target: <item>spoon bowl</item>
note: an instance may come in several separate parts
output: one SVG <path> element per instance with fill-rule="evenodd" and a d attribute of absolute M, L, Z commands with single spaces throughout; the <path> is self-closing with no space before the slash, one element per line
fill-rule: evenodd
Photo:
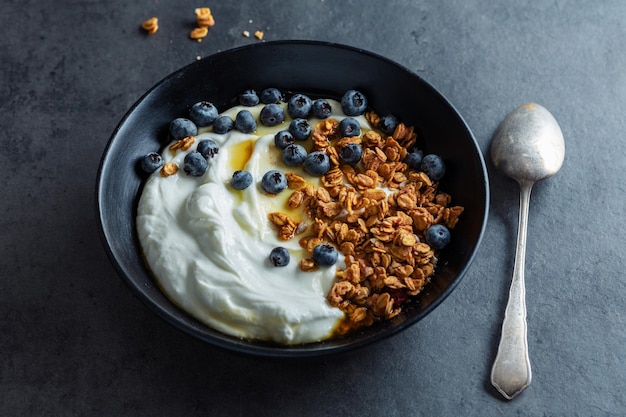
<path fill-rule="evenodd" d="M 517 181 L 520 186 L 520 210 L 515 261 L 509 297 L 502 326 L 501 338 L 491 375 L 491 382 L 505 398 L 512 399 L 529 385 L 532 377 L 528 351 L 524 273 L 524 268 L 529 205 L 532 186 L 535 182 L 552 176 L 561 168 L 564 158 L 564 140 L 560 127 L 550 112 L 540 105 L 533 103 L 528 103 L 520 106 L 510 113 L 501 123 L 494 134 L 491 149 L 491 156 L 495 166 L 507 175 Z"/>
<path fill-rule="evenodd" d="M 564 139 L 560 128 L 557 122 L 550 112 L 541 105 L 533 103 L 527 103 L 520 106 L 508 115 L 499 126 L 494 134 L 491 149 L 491 157 L 495 166 L 508 176 L 518 181 L 530 181 L 535 182 L 549 177 L 557 173 L 563 164 L 564 156 Z"/>

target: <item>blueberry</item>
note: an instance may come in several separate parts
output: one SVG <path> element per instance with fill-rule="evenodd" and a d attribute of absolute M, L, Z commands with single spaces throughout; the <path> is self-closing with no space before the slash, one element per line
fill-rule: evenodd
<path fill-rule="evenodd" d="M 359 144 L 353 143 L 349 143 L 341 148 L 340 153 L 339 151 L 339 156 L 343 162 L 348 164 L 353 165 L 359 162 L 362 156 L 362 148 Z"/>
<path fill-rule="evenodd" d="M 274 138 L 275 145 L 280 149 L 284 149 L 289 145 L 294 143 L 295 139 L 291 133 L 287 130 L 283 130 L 276 133 L 276 134 Z"/>
<path fill-rule="evenodd" d="M 351 117 L 347 117 L 340 121 L 338 126 L 337 131 L 340 137 L 349 137 L 358 136 L 360 133 L 360 126 L 359 122 L 355 119 Z"/>
<path fill-rule="evenodd" d="M 282 159 L 285 164 L 289 166 L 298 166 L 302 164 L 307 156 L 307 151 L 303 146 L 296 144 L 289 145 L 283 150 Z"/>
<path fill-rule="evenodd" d="M 423 151 L 421 150 L 414 150 L 409 153 L 406 156 L 404 160 L 408 167 L 413 169 L 418 170 L 420 169 L 420 165 L 423 159 Z"/>
<path fill-rule="evenodd" d="M 198 177 L 203 175 L 206 171 L 208 167 L 208 163 L 204 156 L 202 156 L 199 152 L 191 152 L 186 155 L 184 159 L 184 171 L 189 175 Z"/>
<path fill-rule="evenodd" d="M 213 131 L 218 134 L 224 134 L 231 130 L 233 127 L 233 121 L 229 116 L 223 115 L 224 116 L 219 116 L 214 122 L 213 127 Z"/>
<path fill-rule="evenodd" d="M 274 103 L 275 104 L 279 103 L 283 100 L 283 96 L 279 89 L 273 88 L 266 88 L 261 92 L 260 97 L 261 102 L 265 104 L 270 104 Z"/>
<path fill-rule="evenodd" d="M 378 127 L 382 132 L 388 135 L 393 135 L 396 128 L 399 123 L 398 119 L 392 115 L 386 115 L 381 118 L 379 122 Z"/>
<path fill-rule="evenodd" d="M 335 247 L 331 245 L 326 243 L 327 244 L 320 244 L 314 247 L 312 254 L 312 258 L 318 266 L 332 266 L 337 262 L 338 258 L 338 252 Z"/>
<path fill-rule="evenodd" d="M 247 171 L 243 170 L 238 170 L 233 173 L 231 180 L 231 185 L 234 189 L 239 190 L 243 190 L 250 186 L 253 180 L 251 173 Z"/>
<path fill-rule="evenodd" d="M 427 174 L 429 178 L 433 181 L 438 181 L 444 177 L 445 171 L 445 165 L 442 159 L 438 155 L 434 154 L 429 154 L 424 156 L 420 164 L 419 169 Z"/>
<path fill-rule="evenodd" d="M 251 107 L 256 106 L 259 102 L 259 98 L 255 90 L 251 89 L 248 89 L 243 92 L 238 96 L 238 100 L 240 104 L 244 106 Z"/>
<path fill-rule="evenodd" d="M 169 131 L 172 137 L 177 140 L 190 136 L 195 136 L 197 133 L 197 127 L 191 120 L 184 118 L 177 118 L 172 120 L 169 127 Z"/>
<path fill-rule="evenodd" d="M 264 191 L 270 194 L 277 194 L 284 190 L 287 186 L 287 182 L 286 178 L 284 174 L 277 170 L 270 170 L 263 175 L 261 182 L 261 186 Z"/>
<path fill-rule="evenodd" d="M 314 176 L 321 176 L 330 170 L 330 160 L 328 156 L 323 152 L 317 151 L 309 153 L 304 162 L 304 167 L 307 173 Z"/>
<path fill-rule="evenodd" d="M 260 113 L 260 120 L 263 125 L 268 126 L 276 126 L 284 121 L 284 111 L 282 107 L 277 104 L 271 103 L 263 107 Z"/>
<path fill-rule="evenodd" d="M 189 116 L 190 120 L 200 127 L 204 127 L 212 125 L 218 116 L 218 111 L 216 107 L 211 103 L 207 101 L 202 101 L 197 103 L 196 103 L 191 107 Z"/>
<path fill-rule="evenodd" d="M 160 154 L 155 152 L 151 152 L 143 157 L 140 161 L 141 168 L 147 173 L 151 173 L 162 167 L 165 164 Z"/>
<path fill-rule="evenodd" d="M 332 113 L 332 107 L 328 101 L 324 99 L 316 99 L 312 105 L 312 109 L 313 115 L 317 118 L 321 119 L 325 119 L 329 117 Z"/>
<path fill-rule="evenodd" d="M 219 152 L 219 148 L 217 144 L 213 140 L 209 139 L 206 139 L 199 141 L 196 150 L 198 152 L 207 159 L 212 157 Z"/>
<path fill-rule="evenodd" d="M 451 235 L 449 230 L 446 226 L 439 224 L 434 224 L 427 229 L 425 236 L 426 241 L 432 248 L 436 250 L 440 250 L 447 246 L 451 240 Z"/>
<path fill-rule="evenodd" d="M 311 110 L 312 104 L 311 99 L 307 96 L 303 94 L 295 94 L 289 99 L 287 107 L 289 115 L 294 118 L 307 118 Z"/>
<path fill-rule="evenodd" d="M 308 139 L 312 131 L 311 127 L 307 120 L 302 118 L 296 118 L 291 121 L 289 127 L 289 131 L 293 136 L 295 140 L 302 141 Z"/>
<path fill-rule="evenodd" d="M 256 122 L 253 116 L 250 111 L 246 110 L 242 110 L 237 113 L 234 123 L 234 128 L 244 133 L 251 133 L 255 131 L 257 127 Z"/>
<path fill-rule="evenodd" d="M 274 266 L 281 267 L 288 265 L 290 261 L 290 255 L 287 249 L 283 247 L 276 247 L 270 252 L 269 259 Z"/>
<path fill-rule="evenodd" d="M 365 96 L 360 92 L 355 90 L 348 90 L 343 96 L 341 100 L 341 104 L 342 110 L 346 115 L 351 116 L 356 116 L 360 115 L 364 113 L 367 107 L 367 100 Z"/>

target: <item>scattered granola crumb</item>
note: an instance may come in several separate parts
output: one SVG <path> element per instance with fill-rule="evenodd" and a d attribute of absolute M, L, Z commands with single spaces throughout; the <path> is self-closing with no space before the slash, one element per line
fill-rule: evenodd
<path fill-rule="evenodd" d="M 167 177 L 173 175 L 177 173 L 179 168 L 176 164 L 172 162 L 167 162 L 162 168 L 159 174 L 163 177 Z"/>
<path fill-rule="evenodd" d="M 195 141 L 195 137 L 193 136 L 188 136 L 186 137 L 181 139 L 176 142 L 169 147 L 169 150 L 173 152 L 174 154 L 177 149 L 181 149 L 183 151 L 187 151 Z"/>
<path fill-rule="evenodd" d="M 196 18 L 198 27 L 210 27 L 214 26 L 215 22 L 214 18 L 212 15 L 210 8 L 206 7 L 196 8 L 195 11 Z"/>
<path fill-rule="evenodd" d="M 142 30 L 143 29 L 150 35 L 155 34 L 158 29 L 158 18 L 156 17 L 151 17 L 143 22 L 141 25 Z"/>
<path fill-rule="evenodd" d="M 206 27 L 199 27 L 193 29 L 190 34 L 190 38 L 199 41 L 197 42 L 201 42 L 203 38 L 207 36 L 208 32 L 208 28 Z"/>
<path fill-rule="evenodd" d="M 264 35 L 265 34 L 261 31 L 256 31 L 254 34 L 254 35 L 257 39 L 262 40 Z"/>
<path fill-rule="evenodd" d="M 243 36 L 246 37 L 250 37 L 250 32 L 246 30 L 245 29 L 242 33 Z"/>

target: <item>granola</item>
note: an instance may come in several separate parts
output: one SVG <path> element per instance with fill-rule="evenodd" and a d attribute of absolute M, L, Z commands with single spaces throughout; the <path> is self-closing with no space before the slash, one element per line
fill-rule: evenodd
<path fill-rule="evenodd" d="M 336 280 L 327 297 L 329 303 L 345 312 L 345 319 L 337 329 L 338 334 L 368 326 L 378 321 L 390 319 L 400 314 L 408 301 L 419 294 L 430 281 L 434 273 L 437 261 L 436 251 L 425 242 L 425 232 L 430 226 L 440 223 L 451 229 L 455 227 L 464 207 L 452 205 L 451 196 L 438 190 L 438 183 L 433 181 L 424 173 L 409 168 L 403 161 L 411 147 L 417 143 L 417 134 L 414 128 L 400 123 L 391 136 L 387 136 L 376 130 L 367 130 L 361 137 L 337 138 L 337 120 L 327 119 L 315 124 L 311 137 L 314 150 L 325 151 L 329 156 L 332 168 L 321 178 L 321 187 L 308 184 L 303 178 L 293 173 L 287 173 L 289 188 L 293 191 L 287 201 L 287 206 L 292 209 L 302 209 L 311 223 L 310 227 L 301 227 L 284 213 L 270 213 L 270 220 L 275 226 L 280 239 L 290 239 L 303 232 L 298 241 L 310 256 L 314 247 L 322 243 L 332 243 L 345 257 L 345 269 L 337 269 Z M 363 155 L 359 166 L 342 165 L 337 156 L 342 147 L 354 142 L 362 145 Z M 319 268 L 309 256 L 300 260 L 300 269 L 311 272 Z M 368 112 L 365 118 L 375 126 L 381 118 L 375 112 Z"/>
<path fill-rule="evenodd" d="M 165 163 L 160 172 L 161 177 L 167 177 L 173 175 L 177 173 L 179 169 L 178 165 L 172 162 L 167 162 L 169 163 Z"/>
<path fill-rule="evenodd" d="M 208 28 L 206 27 L 198 27 L 193 29 L 190 33 L 190 38 L 199 42 L 201 42 L 203 38 L 207 36 L 208 32 Z"/>
<path fill-rule="evenodd" d="M 180 139 L 169 147 L 170 151 L 174 152 L 179 149 L 182 151 L 186 151 L 192 146 L 195 141 L 195 137 L 193 136 L 188 136 L 181 139 Z"/>
<path fill-rule="evenodd" d="M 144 30 L 150 35 L 156 33 L 159 27 L 158 24 L 158 18 L 156 17 L 152 17 L 142 22 L 141 27 Z"/>
<path fill-rule="evenodd" d="M 215 25 L 215 21 L 210 8 L 206 7 L 196 8 L 195 10 L 196 20 L 198 27 L 211 27 Z"/>

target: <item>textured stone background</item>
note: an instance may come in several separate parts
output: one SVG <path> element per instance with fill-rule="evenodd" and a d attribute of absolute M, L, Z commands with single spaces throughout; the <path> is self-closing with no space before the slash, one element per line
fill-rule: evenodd
<path fill-rule="evenodd" d="M 626 94 L 626 4 L 620 0 L 596 2 L 558 0 L 531 2 L 472 0 L 420 1 L 240 1 L 201 4 L 191 1 L 0 0 L 0 166 L 3 172 L 0 234 L 0 416 L 134 415 L 341 416 L 621 416 L 626 415 L 626 288 L 623 232 L 625 225 L 624 149 Z M 149 88 L 165 76 L 201 56 L 259 41 L 241 36 L 242 30 L 264 30 L 266 40 L 307 39 L 331 41 L 359 47 L 388 57 L 420 74 L 453 102 L 472 129 L 486 156 L 496 124 L 514 107 L 529 100 L 545 105 L 560 122 L 566 141 L 566 161 L 559 175 L 535 186 L 531 205 L 526 269 L 530 350 L 534 376 L 531 386 L 511 403 L 501 400 L 488 381 L 512 270 L 517 219 L 517 184 L 491 169 L 492 203 L 487 231 L 473 266 L 455 292 L 425 320 L 396 337 L 346 356 L 308 363 L 285 363 L 235 356 L 208 346 L 171 327 L 133 297 L 111 266 L 98 238 L 94 209 L 94 186 L 99 159 L 113 129 L 131 105 Z M 195 6 L 211 6 L 217 23 L 203 43 L 188 40 Z M 153 37 L 144 36 L 138 25 L 153 14 L 160 18 L 160 31 Z"/>

